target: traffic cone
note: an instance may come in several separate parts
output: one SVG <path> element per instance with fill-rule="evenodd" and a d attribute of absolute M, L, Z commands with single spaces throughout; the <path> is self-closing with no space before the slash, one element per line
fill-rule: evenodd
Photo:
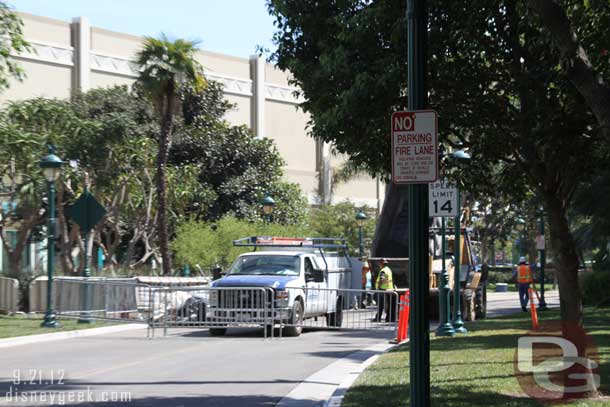
<path fill-rule="evenodd" d="M 533 331 L 538 329 L 538 319 L 536 307 L 534 303 L 533 291 L 532 288 L 529 288 L 528 291 L 530 302 L 531 314 Z"/>
<path fill-rule="evenodd" d="M 407 339 L 408 335 L 408 330 L 410 307 L 410 290 L 407 290 L 406 294 L 400 295 L 400 307 L 398 327 L 397 338 L 398 343 L 402 342 Z"/>

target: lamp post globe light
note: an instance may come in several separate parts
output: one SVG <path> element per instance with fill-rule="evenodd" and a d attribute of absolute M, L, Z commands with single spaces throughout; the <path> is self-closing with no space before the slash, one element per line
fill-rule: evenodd
<path fill-rule="evenodd" d="M 468 331 L 464 326 L 464 322 L 462 318 L 461 307 L 460 279 L 461 261 L 461 199 L 459 190 L 458 189 L 457 198 L 457 215 L 454 220 L 454 297 L 453 328 L 456 333 L 467 333 Z M 448 154 L 450 159 L 459 165 L 468 162 L 471 158 L 470 154 L 461 149 Z M 448 290 L 446 296 L 450 296 Z"/>
<path fill-rule="evenodd" d="M 47 182 L 48 192 L 48 214 L 47 237 L 47 272 L 48 276 L 47 287 L 47 306 L 44 319 L 42 325 L 44 327 L 54 328 L 59 326 L 53 306 L 53 283 L 55 244 L 56 223 L 55 212 L 55 183 L 61 174 L 61 168 L 64 163 L 55 153 L 55 148 L 49 145 L 49 154 L 42 159 L 39 164 L 42 169 L 44 177 Z"/>
<path fill-rule="evenodd" d="M 519 232 L 519 257 L 524 256 L 524 236 L 525 224 L 526 224 L 525 220 L 521 218 L 517 218 L 516 221 L 516 228 Z"/>
<path fill-rule="evenodd" d="M 269 196 L 265 196 L 262 200 L 261 202 L 267 223 L 271 223 L 271 219 L 275 204 L 275 201 Z"/>
<path fill-rule="evenodd" d="M 544 210 L 541 206 L 540 210 L 540 215 L 539 232 L 541 241 L 541 246 L 539 246 L 540 266 L 540 289 L 539 310 L 547 310 L 547 305 L 545 299 L 545 269 L 546 257 L 544 237 L 545 231 Z"/>
<path fill-rule="evenodd" d="M 364 253 L 364 248 L 363 233 L 362 229 L 367 218 L 366 214 L 364 212 L 360 211 L 356 214 L 355 218 L 357 225 L 359 229 L 359 257 L 363 259 Z"/>

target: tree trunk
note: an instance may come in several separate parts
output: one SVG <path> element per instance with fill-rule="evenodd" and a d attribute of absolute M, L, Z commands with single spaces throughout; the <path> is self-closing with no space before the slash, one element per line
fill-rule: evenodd
<path fill-rule="evenodd" d="M 174 98 L 174 86 L 173 81 L 168 81 L 168 89 L 165 98 L 164 109 L 159 140 L 157 163 L 157 185 L 158 207 L 158 230 L 159 244 L 162 260 L 162 269 L 164 275 L 172 275 L 172 269 L 171 258 L 169 250 L 168 237 L 166 199 L 166 179 L 165 170 L 173 124 Z"/>
<path fill-rule="evenodd" d="M 8 255 L 8 264 L 9 270 L 7 274 L 8 278 L 13 278 L 19 280 L 21 283 L 22 267 L 22 251 L 19 252 L 13 251 L 7 253 Z"/>
<path fill-rule="evenodd" d="M 398 186 L 392 183 L 387 186 L 386 195 L 376 228 L 371 252 L 373 257 L 408 257 L 408 201 L 405 186 Z"/>
<path fill-rule="evenodd" d="M 556 196 L 547 194 L 545 197 L 546 208 L 548 215 L 552 248 L 558 259 L 557 266 L 557 270 L 560 298 L 560 305 L 562 321 L 576 324 L 582 327 L 582 300 L 579 286 L 578 273 L 579 263 L 575 241 L 569 228 L 569 224 L 566 215 L 566 208 Z"/>

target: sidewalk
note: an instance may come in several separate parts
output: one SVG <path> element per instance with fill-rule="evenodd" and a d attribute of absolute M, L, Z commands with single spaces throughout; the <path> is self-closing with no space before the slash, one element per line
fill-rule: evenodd
<path fill-rule="evenodd" d="M 31 335 L 15 337 L 0 339 L 0 348 L 5 348 L 30 344 L 47 342 L 73 338 L 94 336 L 127 331 L 141 329 L 146 329 L 147 325 L 139 323 L 141 324 L 124 324 L 101 327 L 94 327 L 76 330 Z"/>
<path fill-rule="evenodd" d="M 399 345 L 388 345 L 384 347 L 380 344 L 378 349 L 382 350 L 361 362 L 359 366 L 354 367 L 343 375 L 343 380 L 339 379 L 340 383 L 336 387 L 332 394 L 323 405 L 325 407 L 338 407 L 342 406 L 343 399 L 346 393 L 353 384 L 364 371 L 368 367 L 377 361 L 381 355 L 397 347 Z M 522 313 L 516 292 L 506 292 L 498 293 L 492 292 L 488 294 L 488 311 L 487 318 L 492 318 L 510 315 L 521 315 Z M 545 292 L 545 300 L 549 308 L 554 308 L 559 306 L 559 294 L 557 290 Z M 280 404 L 277 406 L 306 407 L 317 406 L 318 404 Z M 298 387 L 286 397 L 299 394 L 310 386 L 304 385 L 302 390 Z M 438 325 L 438 321 L 431 321 L 430 326 L 431 337 L 434 337 L 434 331 Z M 467 327 L 471 324 L 467 323 Z M 334 380 L 338 380 L 336 376 Z"/>

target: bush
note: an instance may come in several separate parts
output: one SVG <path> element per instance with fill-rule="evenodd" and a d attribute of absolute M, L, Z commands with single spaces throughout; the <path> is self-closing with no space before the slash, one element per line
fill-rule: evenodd
<path fill-rule="evenodd" d="M 581 285 L 583 301 L 583 304 L 594 306 L 610 304 L 610 272 L 606 271 L 596 271 L 592 272 L 588 272 L 581 275 Z"/>
<path fill-rule="evenodd" d="M 218 263 L 224 270 L 232 263 L 239 254 L 250 251 L 252 247 L 233 247 L 233 240 L 250 236 L 272 236 L 295 237 L 305 237 L 311 234 L 307 227 L 302 226 L 282 225 L 273 223 L 267 224 L 260 222 L 250 222 L 238 219 L 232 216 L 227 216 L 216 222 L 206 222 L 188 221 L 179 226 L 175 238 L 172 243 L 172 248 L 175 254 L 176 265 L 182 266 L 186 264 L 190 266 L 200 265 L 204 269 L 209 269 Z"/>

